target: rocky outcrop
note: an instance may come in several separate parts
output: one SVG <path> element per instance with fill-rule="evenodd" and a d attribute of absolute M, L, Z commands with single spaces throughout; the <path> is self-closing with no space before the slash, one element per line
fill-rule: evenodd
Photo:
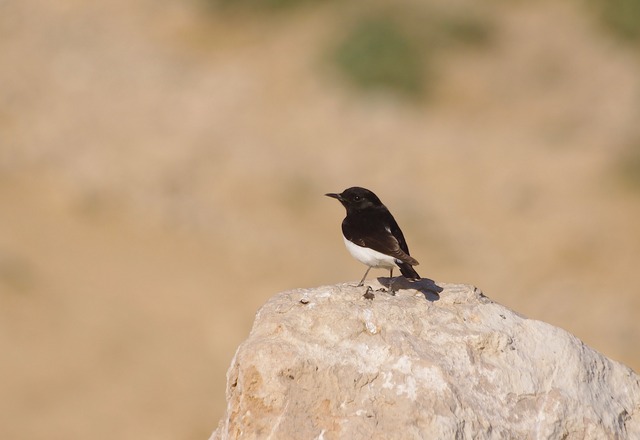
<path fill-rule="evenodd" d="M 474 286 L 435 284 L 427 280 L 412 284 L 400 278 L 395 281 L 396 295 L 377 290 L 364 297 L 365 289 L 345 284 L 287 291 L 274 296 L 258 312 L 249 338 L 240 346 L 227 375 L 227 410 L 211 439 L 471 439 L 640 439 L 640 378 L 632 370 L 603 356 L 560 328 L 522 316 L 490 300 Z M 374 289 L 382 287 L 375 281 L 371 283 Z"/>

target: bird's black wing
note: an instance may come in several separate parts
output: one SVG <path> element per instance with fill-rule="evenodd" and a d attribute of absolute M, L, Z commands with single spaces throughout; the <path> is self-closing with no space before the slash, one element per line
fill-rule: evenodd
<path fill-rule="evenodd" d="M 403 234 L 400 228 L 395 220 L 389 212 L 389 225 L 391 233 L 398 242 L 399 247 L 409 256 L 409 249 Z"/>
<path fill-rule="evenodd" d="M 345 237 L 354 243 L 360 246 L 369 248 L 393 257 L 412 266 L 419 265 L 418 261 L 409 255 L 407 245 L 401 230 L 387 208 L 373 210 L 368 210 L 366 215 L 349 215 L 343 222 L 342 227 Z"/>

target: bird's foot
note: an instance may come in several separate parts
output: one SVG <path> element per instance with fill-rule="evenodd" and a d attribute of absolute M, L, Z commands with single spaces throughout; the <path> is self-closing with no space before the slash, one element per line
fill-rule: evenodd
<path fill-rule="evenodd" d="M 388 286 L 387 291 L 390 295 L 395 296 L 396 292 L 397 291 L 393 288 L 394 280 L 394 279 L 390 277 Z"/>
<path fill-rule="evenodd" d="M 373 290 L 370 286 L 367 286 L 367 288 L 364 294 L 363 295 L 364 298 L 369 300 L 373 300 L 375 297 Z"/>

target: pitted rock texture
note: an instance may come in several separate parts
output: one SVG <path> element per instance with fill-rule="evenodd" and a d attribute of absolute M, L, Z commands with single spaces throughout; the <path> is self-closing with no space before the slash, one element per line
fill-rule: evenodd
<path fill-rule="evenodd" d="M 363 296 L 367 288 L 344 284 L 283 292 L 271 298 L 258 312 L 250 336 L 238 349 L 227 375 L 227 411 L 211 439 L 490 439 L 640 439 L 640 377 L 629 368 L 607 358 L 562 329 L 520 315 L 484 296 L 479 289 L 466 285 L 438 284 L 425 280 L 413 284 L 399 277 L 394 283 L 396 294 L 373 290 L 373 300 Z M 382 289 L 378 281 L 371 281 L 373 289 Z"/>

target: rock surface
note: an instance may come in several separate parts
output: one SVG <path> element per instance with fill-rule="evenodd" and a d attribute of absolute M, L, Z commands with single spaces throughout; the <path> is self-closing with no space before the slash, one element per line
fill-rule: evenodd
<path fill-rule="evenodd" d="M 640 377 L 628 368 L 601 355 L 564 330 L 522 316 L 488 299 L 474 286 L 434 284 L 426 279 L 413 285 L 400 278 L 395 281 L 396 296 L 375 290 L 373 300 L 362 297 L 366 290 L 345 284 L 287 291 L 274 296 L 258 312 L 249 338 L 240 346 L 227 375 L 227 411 L 210 439 L 456 439 L 640 439 Z M 383 287 L 376 281 L 371 282 L 374 289 Z"/>

